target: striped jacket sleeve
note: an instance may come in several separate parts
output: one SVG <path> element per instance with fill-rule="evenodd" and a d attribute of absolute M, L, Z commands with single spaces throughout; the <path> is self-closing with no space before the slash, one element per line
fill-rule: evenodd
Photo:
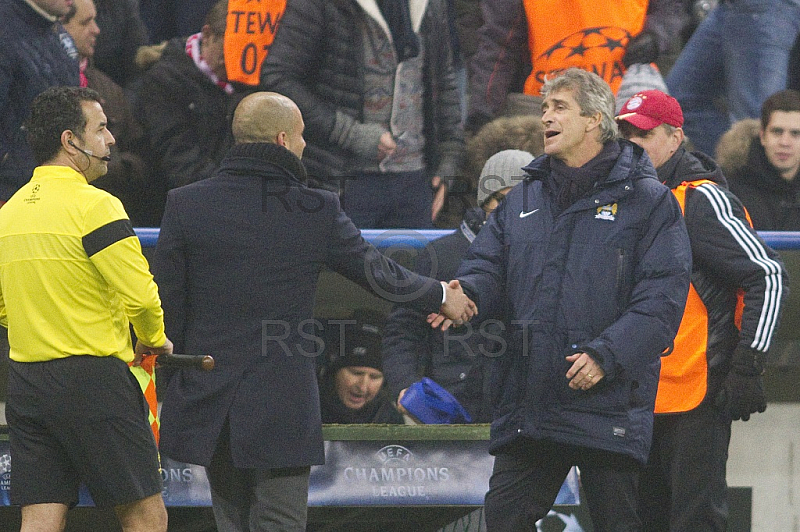
<path fill-rule="evenodd" d="M 744 290 L 744 307 L 739 344 L 764 353 L 768 350 L 779 324 L 782 306 L 787 299 L 789 283 L 786 269 L 778 253 L 767 245 L 750 225 L 740 200 L 727 189 L 707 183 L 693 189 L 691 199 L 687 197 L 686 220 L 691 242 L 694 262 L 707 265 L 717 278 L 730 285 Z"/>

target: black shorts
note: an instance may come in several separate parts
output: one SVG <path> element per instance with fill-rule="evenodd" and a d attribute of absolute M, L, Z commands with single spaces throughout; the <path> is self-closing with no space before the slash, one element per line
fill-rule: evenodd
<path fill-rule="evenodd" d="M 62 503 L 72 506 L 78 502 L 78 489 L 81 482 L 86 484 L 96 506 L 109 507 L 133 502 L 159 493 L 162 488 L 157 447 L 147 419 L 144 399 L 137 381 L 124 362 L 114 357 L 72 356 L 63 359 L 34 363 L 22 363 L 10 361 L 6 413 L 8 423 L 12 465 L 10 493 L 12 504 Z"/>

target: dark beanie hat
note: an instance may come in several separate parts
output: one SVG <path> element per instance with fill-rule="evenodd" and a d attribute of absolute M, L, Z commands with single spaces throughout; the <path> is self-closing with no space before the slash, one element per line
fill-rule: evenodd
<path fill-rule="evenodd" d="M 355 324 L 347 324 L 343 329 L 343 337 L 337 338 L 333 343 L 330 354 L 331 360 L 331 368 L 335 371 L 343 367 L 368 367 L 383 371 L 383 363 L 381 347 L 382 333 L 378 326 L 367 323 L 359 322 Z"/>

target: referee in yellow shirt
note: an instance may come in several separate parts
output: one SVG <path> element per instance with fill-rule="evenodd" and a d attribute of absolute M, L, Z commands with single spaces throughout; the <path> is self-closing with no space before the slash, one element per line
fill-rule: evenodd
<path fill-rule="evenodd" d="M 172 345 L 164 333 L 163 314 L 158 291 L 129 220 L 119 200 L 88 183 L 106 173 L 112 137 L 96 91 L 74 87 L 49 88 L 34 100 L 27 128 L 29 142 L 38 165 L 31 179 L 0 210 L 0 323 L 8 328 L 10 363 L 6 411 L 13 464 L 11 502 L 22 506 L 22 530 L 64 530 L 68 509 L 77 503 L 79 483 L 85 482 L 97 507 L 114 507 L 124 531 L 166 531 L 167 525 L 156 445 L 146 417 L 142 392 L 127 363 L 140 364 L 142 352 L 171 353 Z M 129 330 L 131 323 L 138 341 L 134 351 Z"/>

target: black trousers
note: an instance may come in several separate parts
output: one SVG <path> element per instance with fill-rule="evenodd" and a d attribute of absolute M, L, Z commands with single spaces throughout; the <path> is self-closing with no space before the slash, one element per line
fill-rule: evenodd
<path fill-rule="evenodd" d="M 638 482 L 641 466 L 634 458 L 615 453 L 539 440 L 524 439 L 514 442 L 497 453 L 488 491 L 485 500 L 485 515 L 488 532 L 535 532 L 535 522 L 546 516 L 553 505 L 560 488 L 573 464 L 579 467 L 582 485 L 595 531 L 633 532 L 642 530 L 636 507 Z"/>
<path fill-rule="evenodd" d="M 687 413 L 655 415 L 653 445 L 648 463 L 644 469 L 640 481 L 639 501 L 640 513 L 645 530 L 654 532 L 681 531 L 704 532 L 722 532 L 726 530 L 728 511 L 727 498 L 726 467 L 731 431 L 731 419 L 712 405 L 704 404 Z"/>

